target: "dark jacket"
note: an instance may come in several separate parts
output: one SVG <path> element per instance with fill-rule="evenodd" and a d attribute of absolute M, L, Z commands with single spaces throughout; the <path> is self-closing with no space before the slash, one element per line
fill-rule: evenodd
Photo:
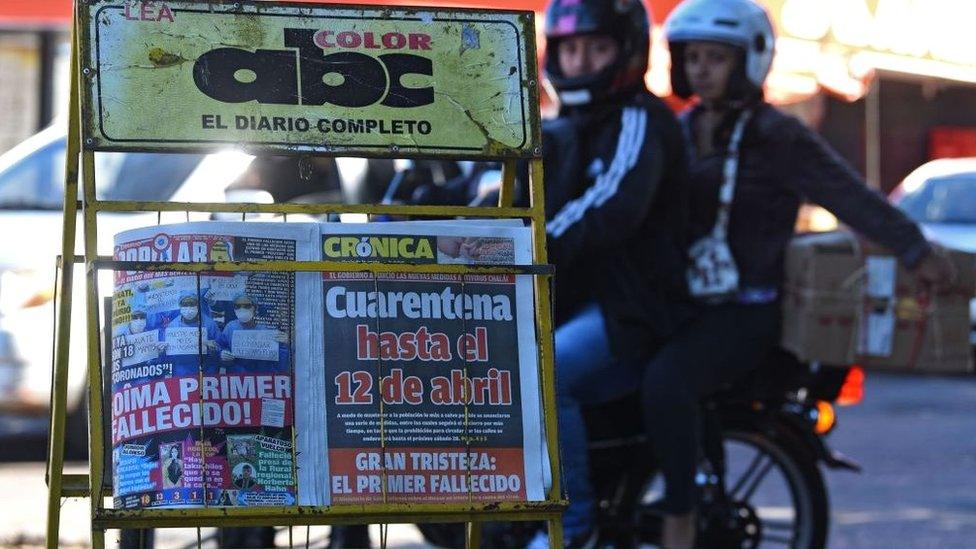
<path fill-rule="evenodd" d="M 858 174 L 814 132 L 792 117 L 765 103 L 760 103 L 747 127 L 741 143 L 739 169 L 729 222 L 729 244 L 739 271 L 741 289 L 779 290 L 783 284 L 785 251 L 792 236 L 800 203 L 806 200 L 824 207 L 853 229 L 896 253 L 905 265 L 913 266 L 929 252 L 929 246 L 917 226 L 876 192 L 868 188 Z M 690 202 L 688 242 L 693 242 L 711 231 L 716 221 L 719 191 L 727 146 L 738 112 L 730 112 L 717 130 L 714 153 L 702 158 L 696 158 L 690 129 L 697 111 L 693 109 L 682 117 L 690 159 L 689 180 Z"/>
<path fill-rule="evenodd" d="M 680 125 L 671 110 L 659 99 L 643 89 L 624 102 L 583 109 L 563 110 L 558 118 L 543 122 L 543 160 L 549 260 L 555 267 L 554 322 L 557 326 L 570 318 L 583 305 L 596 300 L 604 311 L 613 352 L 618 358 L 635 359 L 646 358 L 669 337 L 688 311 L 686 303 L 674 297 L 686 295 L 684 279 L 686 222 L 685 151 Z M 482 163 L 470 173 L 439 189 L 425 189 L 423 203 L 467 203 L 477 200 L 477 183 L 485 171 L 498 167 Z M 517 179 L 516 205 L 528 205 L 526 165 L 521 165 Z M 497 203 L 497 196 L 488 195 L 478 202 Z"/>
<path fill-rule="evenodd" d="M 680 126 L 670 109 L 658 98 L 643 90 L 627 102 L 595 110 L 567 112 L 544 126 L 544 152 L 546 208 L 549 259 L 556 266 L 555 295 L 557 323 L 565 319 L 574 307 L 595 297 L 605 314 L 613 353 L 620 358 L 646 358 L 672 333 L 684 314 L 675 296 L 684 295 L 684 233 L 686 209 L 685 169 L 686 161 Z"/>

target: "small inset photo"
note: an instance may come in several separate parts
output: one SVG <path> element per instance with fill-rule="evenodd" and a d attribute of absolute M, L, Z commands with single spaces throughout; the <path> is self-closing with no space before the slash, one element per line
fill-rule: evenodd
<path fill-rule="evenodd" d="M 163 488 L 176 488 L 183 487 L 183 476 L 184 472 L 183 455 L 183 449 L 181 442 L 160 445 L 160 463 Z"/>

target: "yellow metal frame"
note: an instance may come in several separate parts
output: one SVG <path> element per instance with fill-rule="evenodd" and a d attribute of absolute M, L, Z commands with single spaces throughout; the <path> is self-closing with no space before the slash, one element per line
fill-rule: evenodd
<path fill-rule="evenodd" d="M 567 504 L 561 495 L 557 432 L 550 289 L 551 269 L 547 264 L 542 162 L 538 149 L 529 161 L 530 207 L 514 207 L 515 159 L 504 160 L 502 186 L 498 207 L 460 207 L 317 204 L 194 203 L 105 201 L 96 199 L 94 153 L 85 143 L 91 143 L 81 123 L 85 110 L 91 108 L 91 98 L 81 84 L 85 75 L 81 44 L 84 0 L 76 0 L 72 37 L 69 114 L 65 178 L 64 215 L 55 337 L 55 365 L 52 386 L 49 453 L 47 463 L 48 498 L 47 519 L 47 548 L 58 547 L 62 497 L 89 497 L 91 501 L 91 545 L 97 549 L 104 547 L 106 529 L 128 528 L 270 525 L 284 526 L 369 523 L 468 522 L 468 546 L 476 547 L 480 538 L 479 522 L 491 520 L 548 520 L 552 546 L 562 547 L 561 513 Z M 552 484 L 544 502 L 517 502 L 429 504 L 376 504 L 315 507 L 221 508 L 122 510 L 104 508 L 106 494 L 103 487 L 105 473 L 101 370 L 100 307 L 96 272 L 103 269 L 187 271 L 336 271 L 452 273 L 533 274 L 542 406 Z M 350 263 L 322 261 L 278 261 L 218 263 L 160 263 L 122 262 L 97 255 L 97 213 L 124 211 L 262 212 L 288 214 L 357 213 L 447 217 L 520 218 L 530 220 L 533 238 L 533 266 L 509 266 L 420 265 L 397 263 Z M 90 472 L 86 475 L 64 474 L 64 461 L 71 312 L 74 264 L 86 266 L 88 418 Z M 75 242 L 79 206 L 83 215 L 84 254 L 76 255 Z M 526 47 L 534 60 L 535 46 L 530 37 Z M 537 106 L 530 115 L 535 124 L 540 119 Z M 78 202 L 79 174 L 82 180 L 83 199 Z M 533 89 L 533 106 L 538 104 L 537 89 Z"/>

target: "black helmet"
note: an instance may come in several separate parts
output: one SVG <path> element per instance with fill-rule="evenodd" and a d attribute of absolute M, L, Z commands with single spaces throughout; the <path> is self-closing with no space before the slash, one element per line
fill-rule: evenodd
<path fill-rule="evenodd" d="M 602 102 L 618 98 L 641 86 L 649 63 L 648 55 L 650 30 L 647 11 L 640 0 L 551 0 L 546 12 L 545 27 L 547 41 L 545 71 L 548 78 L 557 92 L 563 105 L 576 106 Z M 573 78 L 564 78 L 556 52 L 560 38 L 586 34 L 606 34 L 618 40 L 620 48 L 618 58 L 608 67 L 596 74 Z"/>

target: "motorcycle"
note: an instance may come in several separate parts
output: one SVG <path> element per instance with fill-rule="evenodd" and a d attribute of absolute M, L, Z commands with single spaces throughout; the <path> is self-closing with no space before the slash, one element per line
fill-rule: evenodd
<path fill-rule="evenodd" d="M 862 395 L 863 371 L 857 367 L 802 363 L 786 351 L 777 350 L 750 375 L 704 401 L 703 447 L 696 482 L 698 492 L 697 545 L 704 548 L 752 548 L 779 544 L 798 549 L 825 548 L 829 526 L 829 497 L 820 467 L 858 472 L 861 466 L 827 446 L 826 437 L 835 426 L 833 403 L 856 404 Z M 663 482 L 641 422 L 639 395 L 635 394 L 625 399 L 583 411 L 590 439 L 591 478 L 597 493 L 597 524 L 603 546 L 624 548 L 660 544 L 663 516 Z M 392 184 L 386 198 L 396 195 L 402 202 L 491 204 L 493 198 L 478 192 L 475 182 L 495 177 L 488 171 L 476 177 L 464 177 L 434 185 L 415 185 L 407 194 Z M 487 523 L 482 534 L 483 547 L 511 549 L 525 547 L 543 526 L 536 523 Z M 427 542 L 446 548 L 465 547 L 465 528 L 458 524 L 417 524 Z"/>
<path fill-rule="evenodd" d="M 835 425 L 832 403 L 851 404 L 860 399 L 863 373 L 858 367 L 835 367 L 802 363 L 780 350 L 750 376 L 704 401 L 703 451 L 696 480 L 698 494 L 697 545 L 703 548 L 751 548 L 781 545 L 798 549 L 825 548 L 829 524 L 829 497 L 820 467 L 860 472 L 858 464 L 827 447 L 825 438 Z M 584 411 L 591 439 L 589 447 L 592 479 L 597 492 L 597 525 L 601 534 L 601 547 L 626 548 L 661 544 L 663 483 L 641 425 L 638 394 Z M 494 548 L 525 547 L 541 525 L 493 525 L 485 526 L 482 546 Z M 464 547 L 464 530 L 460 525 L 422 524 L 417 526 L 429 543 L 449 548 Z"/>

